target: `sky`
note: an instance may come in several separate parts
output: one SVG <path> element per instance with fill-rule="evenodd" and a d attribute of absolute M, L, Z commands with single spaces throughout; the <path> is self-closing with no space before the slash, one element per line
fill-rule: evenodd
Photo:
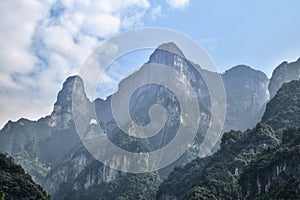
<path fill-rule="evenodd" d="M 147 27 L 159 27 L 178 31 L 192 38 L 204 48 L 216 65 L 217 69 L 222 72 L 238 64 L 245 64 L 264 72 L 270 77 L 273 69 L 284 61 L 292 62 L 300 58 L 300 0 L 267 0 L 263 1 L 255 0 L 229 0 L 225 1 L 207 0 L 84 0 L 19 0 L 13 1 L 5 0 L 0 2 L 0 104 L 1 108 L 0 117 L 0 128 L 9 120 L 15 121 L 22 117 L 34 120 L 50 114 L 58 92 L 61 88 L 64 81 L 68 76 L 76 74 L 85 60 L 101 41 L 124 31 Z M 131 57 L 139 57 L 135 61 L 125 68 L 116 62 L 108 73 L 107 87 L 103 89 L 102 98 L 111 93 L 121 78 L 147 60 L 151 51 L 133 53 Z M 120 58 L 125 60 L 129 58 Z"/>

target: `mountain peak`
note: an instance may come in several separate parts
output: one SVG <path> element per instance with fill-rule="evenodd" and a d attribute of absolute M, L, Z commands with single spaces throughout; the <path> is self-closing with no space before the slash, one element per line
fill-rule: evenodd
<path fill-rule="evenodd" d="M 224 76 L 234 76 L 239 77 L 243 76 L 248 77 L 251 75 L 256 77 L 260 79 L 260 80 L 267 81 L 268 79 L 266 74 L 259 70 L 256 70 L 250 67 L 251 66 L 243 65 L 237 65 L 225 71 Z"/>
<path fill-rule="evenodd" d="M 53 127 L 57 127 L 59 129 L 65 129 L 69 127 L 70 121 L 72 121 L 72 102 L 74 101 L 81 102 L 82 109 L 87 109 L 90 102 L 86 95 L 82 78 L 77 75 L 73 76 L 68 77 L 64 83 L 62 88 L 59 92 L 57 97 L 57 101 L 55 102 L 53 111 L 50 118 L 49 125 Z"/>
<path fill-rule="evenodd" d="M 64 83 L 62 88 L 58 94 L 56 104 L 55 102 L 55 106 L 61 106 L 70 109 L 71 107 L 71 103 L 73 92 L 75 92 L 81 96 L 81 95 L 85 95 L 84 86 L 83 81 L 80 76 L 76 75 L 74 76 L 72 76 L 68 77 Z M 69 110 L 65 110 L 69 112 L 71 111 Z M 55 108 L 54 109 L 55 111 Z"/>
<path fill-rule="evenodd" d="M 282 85 L 284 83 L 289 82 L 292 80 L 298 80 L 300 76 L 300 57 L 297 61 L 291 62 L 284 61 L 274 69 L 272 75 L 269 85 L 269 87 L 271 98 L 275 96 L 276 93 Z"/>
<path fill-rule="evenodd" d="M 167 42 L 169 43 L 164 43 L 158 46 L 155 50 L 151 55 L 149 59 L 148 63 L 157 63 L 171 66 L 173 65 L 175 60 L 182 59 L 186 59 L 183 53 L 179 47 L 173 42 Z"/>
<path fill-rule="evenodd" d="M 183 53 L 179 47 L 173 42 L 166 42 L 168 43 L 164 43 L 160 45 L 159 45 L 157 49 L 163 50 L 166 51 L 173 53 L 182 57 L 185 57 Z"/>

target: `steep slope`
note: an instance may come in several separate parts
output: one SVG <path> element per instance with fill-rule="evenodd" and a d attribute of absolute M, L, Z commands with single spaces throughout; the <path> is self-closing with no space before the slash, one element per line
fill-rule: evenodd
<path fill-rule="evenodd" d="M 228 132 L 223 135 L 221 143 L 221 148 L 213 155 L 209 158 L 202 159 L 198 159 L 180 168 L 176 168 L 162 184 L 157 194 L 157 199 L 229 199 L 236 199 L 240 198 L 239 187 L 237 183 L 239 175 L 245 166 L 260 153 L 273 146 L 277 145 L 278 141 L 274 136 L 272 129 L 268 126 L 263 124 L 258 124 L 253 130 L 249 130 L 245 132 L 235 131 Z M 186 183 L 181 189 L 182 182 Z"/>
<path fill-rule="evenodd" d="M 300 123 L 299 115 L 300 101 L 298 100 L 300 96 L 300 81 L 292 81 L 283 85 L 271 101 L 267 105 L 262 120 L 255 128 L 244 133 L 233 131 L 224 134 L 222 138 L 221 149 L 209 158 L 208 162 L 204 159 L 198 159 L 180 168 L 176 168 L 162 184 L 157 194 L 158 199 L 182 199 L 186 198 L 191 199 L 299 199 L 299 158 L 300 153 L 299 148 L 299 129 L 292 128 L 284 131 L 282 137 L 282 131 L 287 127 L 294 126 L 299 127 Z M 182 184 L 179 181 L 187 183 L 181 188 Z M 278 147 L 278 145 L 281 139 L 281 143 Z M 274 127 L 275 131 L 271 128 Z"/>
<path fill-rule="evenodd" d="M 37 121 L 32 121 L 25 119 L 21 119 L 16 122 L 9 121 L 0 132 L 0 142 L 1 140 L 0 152 L 5 152 L 14 158 L 16 162 L 24 167 L 25 171 L 29 173 L 37 182 L 42 183 L 49 170 L 51 169 L 52 165 L 62 159 L 62 157 L 68 153 L 71 149 L 80 143 L 79 137 L 77 135 L 73 120 L 71 111 L 72 105 L 72 92 L 74 84 L 79 85 L 77 92 L 74 96 L 82 101 L 82 110 L 86 110 L 90 103 L 85 94 L 81 78 L 75 76 L 73 77 L 69 77 L 65 82 L 62 89 L 59 93 L 51 115 L 40 119 Z"/>
<path fill-rule="evenodd" d="M 84 169 L 74 181 L 70 182 L 63 182 L 60 186 L 59 190 L 53 195 L 53 199 L 96 199 L 94 198 L 106 200 L 123 199 L 123 200 L 140 199 L 148 200 L 155 199 L 155 194 L 157 190 L 160 183 L 159 176 L 157 172 L 138 174 L 115 172 L 111 173 L 108 168 L 104 166 L 99 162 L 94 161 Z M 107 177 L 102 177 L 104 176 L 107 172 Z M 113 177 L 110 177 L 111 174 L 113 174 Z M 106 181 L 102 179 L 107 178 Z"/>
<path fill-rule="evenodd" d="M 160 180 L 158 172 L 152 172 L 140 174 L 136 174 L 126 173 L 112 169 L 96 160 L 92 156 L 83 146 L 78 146 L 68 155 L 64 158 L 62 162 L 50 171 L 47 177 L 45 186 L 54 199 L 92 199 L 97 197 L 105 199 L 114 199 L 118 198 L 129 199 L 153 199 L 160 183 Z M 111 134 L 111 140 L 119 146 L 132 152 L 138 149 L 145 151 L 146 149 L 142 150 L 142 148 L 147 148 L 147 144 L 140 143 L 132 138 L 129 140 Z M 130 163 L 115 160 L 124 166 L 130 164 Z M 91 127 L 92 129 L 96 129 L 96 127 Z"/>
<path fill-rule="evenodd" d="M 288 128 L 283 133 L 282 142 L 280 145 L 261 154 L 244 169 L 239 181 L 239 185 L 241 186 L 242 198 L 249 199 L 286 199 L 295 200 L 300 198 L 300 167 L 299 163 L 300 157 L 300 128 Z"/>
<path fill-rule="evenodd" d="M 270 97 L 273 98 L 278 90 L 283 84 L 284 83 L 290 82 L 292 80 L 298 80 L 300 77 L 300 57 L 297 61 L 289 63 L 285 61 L 285 62 L 282 63 L 273 71 L 271 79 L 268 87 L 270 92 Z"/>
<path fill-rule="evenodd" d="M 26 174 L 22 167 L 14 163 L 11 157 L 7 157 L 4 154 L 0 153 L 0 199 L 10 200 L 19 199 L 19 200 L 26 199 L 36 199 L 45 200 L 50 199 L 40 186 L 33 182 L 30 176 Z"/>
<path fill-rule="evenodd" d="M 110 139 L 127 150 L 138 151 L 152 151 L 160 148 L 172 140 L 176 133 L 180 122 L 179 113 L 180 109 L 178 100 L 170 90 L 158 85 L 146 85 L 136 90 L 130 100 L 130 112 L 134 120 L 140 124 L 147 124 L 150 120 L 148 113 L 150 107 L 154 104 L 159 104 L 168 109 L 167 125 L 156 135 L 146 140 L 137 139 L 129 136 L 118 128 L 112 117 L 111 107 L 111 96 L 105 100 L 97 99 L 93 102 L 89 101 L 85 95 L 83 83 L 80 77 L 74 76 L 67 79 L 58 95 L 52 114 L 35 122 L 23 119 L 16 122 L 10 122 L 0 131 L 0 140 L 4 145 L 0 147 L 0 151 L 7 152 L 31 174 L 50 194 L 63 195 L 64 191 L 74 193 L 78 190 L 79 194 L 88 195 L 91 188 L 102 186 L 110 187 L 111 182 L 122 188 L 122 181 L 131 175 L 118 176 L 119 172 L 109 169 L 98 163 L 94 159 L 81 145 L 74 125 L 72 113 L 72 96 L 75 97 L 75 101 L 80 103 L 77 109 L 84 115 L 88 116 L 94 104 L 96 109 L 99 124 L 105 128 Z M 190 82 L 198 97 L 201 116 L 198 134 L 191 148 L 179 159 L 167 167 L 159 171 L 159 178 L 157 172 L 142 176 L 134 176 L 141 182 L 156 186 L 160 178 L 166 178 L 175 166 L 185 163 L 198 156 L 198 150 L 204 138 L 210 119 L 211 100 L 207 86 L 203 78 L 196 69 L 201 70 L 203 74 L 208 76 L 215 73 L 206 71 L 186 58 L 181 50 L 173 43 L 166 43 L 158 47 L 150 57 L 148 63 L 164 64 L 180 72 L 182 77 L 174 77 L 179 80 L 185 75 L 186 79 Z M 228 107 L 225 125 L 227 131 L 234 128 L 244 130 L 259 120 L 261 106 L 266 102 L 267 96 L 265 85 L 268 80 L 263 73 L 244 66 L 239 66 L 222 74 L 226 90 Z M 237 119 L 234 115 L 239 115 L 243 112 L 247 112 L 250 116 Z M 92 129 L 87 134 L 97 134 L 98 132 Z M 122 81 L 130 81 L 132 75 Z M 88 180 L 95 180 L 90 184 L 86 184 Z M 245 101 L 243 105 L 238 102 Z M 111 191 L 116 194 L 116 189 Z M 148 177 L 152 177 L 150 182 Z M 127 163 L 118 163 L 122 165 Z"/>
<path fill-rule="evenodd" d="M 225 130 L 245 130 L 254 127 L 257 122 L 259 122 L 263 114 L 265 104 L 269 98 L 268 85 L 269 81 L 267 77 L 263 72 L 256 70 L 251 69 L 249 66 L 242 65 L 238 65 L 226 71 L 222 76 L 222 77 L 226 91 L 227 101 L 227 111 L 226 115 Z"/>
<path fill-rule="evenodd" d="M 274 130 L 278 131 L 283 128 L 288 127 L 300 127 L 300 81 L 291 81 L 291 82 L 283 84 L 283 86 L 279 89 L 277 93 L 274 97 L 267 105 L 266 110 L 262 118 L 262 121 L 267 124 L 268 124 L 274 128 Z"/>

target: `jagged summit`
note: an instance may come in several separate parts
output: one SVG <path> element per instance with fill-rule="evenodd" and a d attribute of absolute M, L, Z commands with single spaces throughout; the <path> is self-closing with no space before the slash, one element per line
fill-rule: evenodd
<path fill-rule="evenodd" d="M 300 77 L 300 57 L 297 61 L 291 62 L 284 61 L 279 65 L 276 68 L 273 72 L 270 81 L 268 88 L 269 88 L 271 98 L 275 96 L 276 93 L 283 83 L 289 82 L 292 80 L 298 80 Z"/>
<path fill-rule="evenodd" d="M 62 88 L 58 94 L 56 103 L 53 105 L 55 106 L 54 109 L 55 111 L 55 107 L 60 106 L 67 108 L 71 107 L 71 102 L 73 93 L 76 92 L 76 94 L 81 96 L 83 95 L 85 96 L 84 84 L 82 79 L 80 76 L 76 75 L 74 76 L 72 76 L 68 77 L 64 83 Z"/>
<path fill-rule="evenodd" d="M 54 105 L 53 111 L 50 117 L 50 120 L 48 124 L 53 127 L 57 127 L 57 129 L 62 130 L 70 127 L 70 123 L 72 120 L 72 103 L 73 101 L 80 102 L 80 106 L 78 109 L 87 110 L 90 106 L 90 102 L 86 95 L 83 81 L 81 77 L 77 75 L 73 76 L 69 76 L 63 84 L 63 85 L 62 89 L 58 92 L 57 100 Z"/>
<path fill-rule="evenodd" d="M 167 65 L 173 63 L 176 58 L 176 57 L 180 57 L 184 59 L 186 59 L 186 58 L 180 48 L 173 42 L 167 42 L 169 43 L 164 43 L 158 46 L 157 48 L 150 56 L 148 63 L 154 63 L 165 64 Z"/>
<path fill-rule="evenodd" d="M 185 57 L 181 49 L 173 42 L 167 42 L 169 43 L 164 43 L 160 45 L 159 45 L 157 49 L 168 51 L 176 54 L 182 57 Z"/>

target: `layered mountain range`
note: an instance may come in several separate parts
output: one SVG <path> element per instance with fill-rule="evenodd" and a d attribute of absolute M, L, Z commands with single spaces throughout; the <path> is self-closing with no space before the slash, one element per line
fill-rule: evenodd
<path fill-rule="evenodd" d="M 299 186 L 300 182 L 299 175 L 299 161 L 300 151 L 299 128 L 300 124 L 299 115 L 300 81 L 293 81 L 283 85 L 267 105 L 266 109 L 261 122 L 257 124 L 255 128 L 243 132 L 239 131 L 234 131 L 226 132 L 222 138 L 221 147 L 216 153 L 211 156 L 203 158 L 199 158 L 188 164 L 175 168 L 168 178 L 161 184 L 157 195 L 157 199 L 300 199 Z"/>
<path fill-rule="evenodd" d="M 283 83 L 298 79 L 294 72 L 300 69 L 299 61 L 290 64 L 286 63 L 278 66 L 274 71 L 270 82 L 263 72 L 255 70 L 248 66 L 240 65 L 232 68 L 220 75 L 223 81 L 226 94 L 227 106 L 224 130 L 225 134 L 220 142 L 220 148 L 215 154 L 204 158 L 197 158 L 198 150 L 201 146 L 210 121 L 211 113 L 211 100 L 207 86 L 202 76 L 211 73 L 190 61 L 174 43 L 167 43 L 159 46 L 153 53 L 145 64 L 138 70 L 144 70 L 149 63 L 162 64 L 174 69 L 187 79 L 198 97 L 201 116 L 197 134 L 192 146 L 177 160 L 166 168 L 149 173 L 136 174 L 126 173 L 113 169 L 96 160 L 85 148 L 82 144 L 77 133 L 72 112 L 72 101 L 81 102 L 76 108 L 83 116 L 88 116 L 92 109 L 96 110 L 97 119 L 93 122 L 93 117 L 84 120 L 90 122 L 86 134 L 92 137 L 99 132 L 97 123 L 104 129 L 108 137 L 113 143 L 126 150 L 133 152 L 149 152 L 160 148 L 172 140 L 181 122 L 179 115 L 180 111 L 179 103 L 174 94 L 166 88 L 155 84 L 146 85 L 136 90 L 130 101 L 129 107 L 133 120 L 142 125 L 149 123 L 148 111 L 153 104 L 160 104 L 167 109 L 166 126 L 155 136 L 148 139 L 138 139 L 134 136 L 125 134 L 117 125 L 113 118 L 110 97 L 105 100 L 97 99 L 90 101 L 86 96 L 83 80 L 78 76 L 68 77 L 58 95 L 52 113 L 48 116 L 35 121 L 21 119 L 15 122 L 9 121 L 0 132 L 0 151 L 9 154 L 18 163 L 55 199 L 127 199 L 168 199 L 197 198 L 203 194 L 205 198 L 230 199 L 256 197 L 273 187 L 265 185 L 266 181 L 270 185 L 271 179 L 257 179 L 260 185 L 258 190 L 253 181 L 249 181 L 250 186 L 245 184 L 254 172 L 247 167 L 257 165 L 256 157 L 270 148 L 277 148 L 283 134 L 281 129 L 288 126 L 298 126 L 297 112 L 292 108 L 298 101 L 291 102 L 283 98 L 287 90 L 297 90 L 297 82 L 293 89 L 286 89 L 293 86 L 286 84 L 277 92 Z M 115 158 L 115 163 L 130 166 L 130 163 L 122 162 Z M 265 106 L 269 99 L 269 93 L 274 98 L 268 104 L 265 112 Z M 131 81 L 135 75 L 130 75 L 124 81 Z M 291 116 L 289 121 L 284 120 L 285 116 Z M 262 119 L 262 123 L 255 125 Z M 201 71 L 202 75 L 196 72 Z"/>

